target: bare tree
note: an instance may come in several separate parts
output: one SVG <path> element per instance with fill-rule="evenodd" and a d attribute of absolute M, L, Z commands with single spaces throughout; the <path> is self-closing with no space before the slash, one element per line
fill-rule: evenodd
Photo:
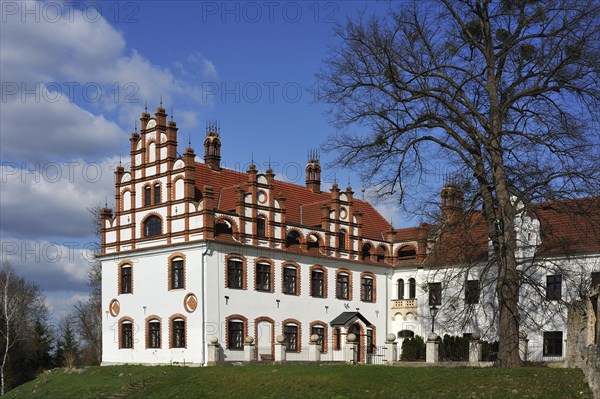
<path fill-rule="evenodd" d="M 91 364 L 99 364 L 102 357 L 102 330 L 101 307 L 101 263 L 94 257 L 88 277 L 88 284 L 90 291 L 88 298 L 85 302 L 78 302 L 75 306 L 74 317 L 76 321 L 77 330 L 84 343 L 82 350 L 82 355 L 84 363 Z M 101 224 L 100 216 L 101 205 L 88 210 L 92 216 L 92 224 L 94 233 L 97 240 L 96 244 L 100 244 Z"/>
<path fill-rule="evenodd" d="M 470 204 L 481 209 L 488 237 L 493 246 L 500 346 L 498 357 L 500 366 L 520 365 L 518 350 L 519 323 L 516 216 L 532 203 L 596 194 L 599 186 L 600 143 L 598 126 L 600 91 L 600 3 L 596 0 L 438 0 L 399 4 L 400 9 L 382 17 L 361 15 L 336 29 L 341 42 L 326 62 L 326 68 L 318 75 L 320 100 L 331 104 L 334 124 L 342 130 L 354 126 L 368 128 L 368 136 L 342 132 L 331 138 L 325 149 L 337 151 L 339 164 L 373 170 L 372 181 L 383 193 L 398 193 L 402 199 L 408 186 L 414 189 L 428 169 L 427 160 L 432 157 L 447 160 L 475 189 Z"/>
<path fill-rule="evenodd" d="M 29 338 L 35 328 L 35 324 L 46 319 L 47 311 L 44 300 L 35 284 L 27 282 L 21 277 L 15 275 L 10 264 L 4 263 L 0 275 L 0 336 L 2 340 L 2 360 L 0 364 L 0 395 L 4 395 L 7 385 L 7 370 L 11 361 L 10 356 L 13 350 L 20 342 Z M 25 381 L 17 378 L 20 383 Z M 28 370 L 22 370 L 23 374 Z"/>

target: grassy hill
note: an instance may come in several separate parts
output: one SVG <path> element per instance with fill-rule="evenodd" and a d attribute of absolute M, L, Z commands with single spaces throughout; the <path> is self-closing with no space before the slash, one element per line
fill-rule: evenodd
<path fill-rule="evenodd" d="M 409 398 L 545 398 L 593 398 L 580 369 L 532 368 L 501 369 L 487 368 L 412 368 L 377 366 L 324 365 L 288 365 L 284 366 L 254 365 L 252 366 L 199 368 L 159 366 L 154 367 L 133 366 L 90 367 L 70 373 L 57 369 L 45 373 L 38 378 L 7 393 L 7 398 L 55 398 L 59 399 L 114 398 L 142 398 L 146 399 L 187 398 Z"/>

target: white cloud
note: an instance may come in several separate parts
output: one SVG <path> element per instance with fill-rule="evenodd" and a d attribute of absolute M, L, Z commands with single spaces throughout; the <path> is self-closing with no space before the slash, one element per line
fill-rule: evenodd
<path fill-rule="evenodd" d="M 99 204 L 103 204 L 106 198 L 111 198 L 114 191 L 114 168 L 119 160 L 113 158 L 108 158 L 98 162 L 87 162 L 80 160 L 65 162 L 52 162 L 4 163 L 0 168 L 0 176 L 2 183 L 2 190 L 0 194 L 0 211 L 2 215 L 0 230 L 4 236 L 39 238 L 51 236 L 78 238 L 89 236 L 92 232 L 91 216 L 88 209 Z"/>

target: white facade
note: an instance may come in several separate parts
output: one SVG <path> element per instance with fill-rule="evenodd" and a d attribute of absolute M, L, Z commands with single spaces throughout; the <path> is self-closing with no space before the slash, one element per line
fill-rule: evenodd
<path fill-rule="evenodd" d="M 496 340 L 496 307 L 493 269 L 480 260 L 468 264 L 429 262 L 437 243 L 425 227 L 395 230 L 370 204 L 354 198 L 351 188 L 342 191 L 336 185 L 327 193 L 320 191 L 320 167 L 316 154 L 311 154 L 306 171 L 306 187 L 277 181 L 269 168 L 263 175 L 252 164 L 246 173 L 220 168 L 220 139 L 217 127 L 209 127 L 204 145 L 204 163 L 196 163 L 194 151 L 188 147 L 181 157 L 177 152 L 177 128 L 173 120 L 167 123 L 164 109 L 159 107 L 154 117 L 143 112 L 140 132 L 131 136 L 131 169 L 116 168 L 116 210 L 102 210 L 103 236 L 102 255 L 103 364 L 128 363 L 206 365 L 208 344 L 216 337 L 222 346 L 222 359 L 238 361 L 244 360 L 243 345 L 248 336 L 256 345 L 255 360 L 273 360 L 276 336 L 286 337 L 287 360 L 308 360 L 308 340 L 313 333 L 322 334 L 322 359 L 341 360 L 348 333 L 359 335 L 359 361 L 368 361 L 371 350 L 385 342 L 386 334 L 426 336 L 431 329 L 430 302 L 431 283 L 440 283 L 441 295 L 436 303 L 439 310 L 434 329 L 439 335 L 479 332 L 489 341 Z M 518 222 L 520 268 L 528 283 L 521 287 L 521 326 L 531 340 L 534 355 L 545 356 L 545 332 L 566 332 L 566 300 L 576 297 L 589 282 L 591 273 L 600 271 L 600 245 L 590 244 L 566 257 L 551 251 L 545 254 L 540 220 L 524 215 Z M 441 212 L 450 212 L 451 202 L 458 197 L 455 189 L 444 187 Z M 476 282 L 480 290 L 477 300 L 465 300 L 465 285 Z M 560 298 L 544 301 L 544 291 L 548 283 L 561 290 Z"/>

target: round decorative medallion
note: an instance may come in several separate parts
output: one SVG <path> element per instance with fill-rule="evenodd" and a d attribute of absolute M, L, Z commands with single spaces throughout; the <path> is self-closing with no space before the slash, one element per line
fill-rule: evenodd
<path fill-rule="evenodd" d="M 116 317 L 119 315 L 120 311 L 120 304 L 118 300 L 114 299 L 110 302 L 109 309 L 109 311 L 111 315 L 111 316 Z"/>
<path fill-rule="evenodd" d="M 197 309 L 198 303 L 197 297 L 192 293 L 185 295 L 184 302 L 184 306 L 185 310 L 189 313 L 192 313 Z"/>
<path fill-rule="evenodd" d="M 340 211 L 340 217 L 341 219 L 345 219 L 347 215 L 347 212 L 345 208 L 341 208 Z"/>
<path fill-rule="evenodd" d="M 258 201 L 261 203 L 265 203 L 267 200 L 267 196 L 265 192 L 264 191 L 260 191 L 258 194 Z"/>

